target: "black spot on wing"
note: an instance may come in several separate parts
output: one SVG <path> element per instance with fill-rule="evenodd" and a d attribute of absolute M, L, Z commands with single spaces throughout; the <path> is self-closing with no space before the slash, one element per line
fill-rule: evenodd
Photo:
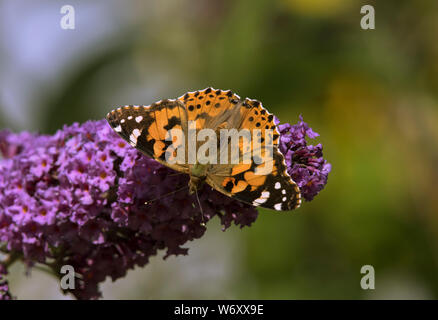
<path fill-rule="evenodd" d="M 165 127 L 164 125 L 164 129 L 169 130 L 170 130 L 176 126 L 177 125 L 181 125 L 181 119 L 175 116 L 174 116 L 169 119 L 168 118 L 168 123 Z"/>

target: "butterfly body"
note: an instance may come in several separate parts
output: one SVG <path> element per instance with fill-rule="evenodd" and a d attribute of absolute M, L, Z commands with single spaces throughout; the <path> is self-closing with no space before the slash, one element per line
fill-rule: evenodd
<path fill-rule="evenodd" d="M 112 128 L 124 139 L 146 155 L 175 170 L 190 175 L 189 192 L 194 193 L 205 183 L 222 193 L 233 198 L 246 203 L 279 211 L 296 209 L 301 204 L 301 191 L 287 172 L 284 157 L 278 149 L 279 133 L 271 115 L 258 100 L 242 99 L 230 91 L 207 89 L 187 93 L 176 99 L 158 101 L 148 106 L 126 106 L 115 109 L 107 115 L 107 119 Z M 248 141 L 245 141 L 245 135 L 249 131 Z"/>
<path fill-rule="evenodd" d="M 190 168 L 190 172 L 189 189 L 190 194 L 194 193 L 201 188 L 203 184 L 204 184 L 207 177 L 207 172 L 208 166 L 200 164 L 195 164 Z"/>

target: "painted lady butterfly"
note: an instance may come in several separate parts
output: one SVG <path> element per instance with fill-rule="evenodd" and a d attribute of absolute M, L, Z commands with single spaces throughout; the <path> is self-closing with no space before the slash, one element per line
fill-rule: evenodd
<path fill-rule="evenodd" d="M 162 100 L 147 106 L 126 106 L 115 109 L 107 115 L 107 119 L 112 128 L 124 139 L 140 151 L 174 170 L 190 175 L 189 189 L 192 194 L 205 182 L 218 191 L 237 200 L 256 206 L 277 210 L 290 210 L 298 208 L 301 202 L 301 196 L 300 189 L 287 172 L 284 157 L 278 147 L 280 134 L 273 120 L 274 116 L 265 109 L 259 101 L 247 98 L 243 100 L 237 95 L 230 91 L 218 90 L 210 88 L 194 92 L 189 92 L 176 99 Z M 216 133 L 223 129 L 246 129 L 257 134 L 252 138 L 257 138 L 258 146 L 263 149 L 268 143 L 267 139 L 271 144 L 270 171 L 263 174 L 257 168 L 266 164 L 255 161 L 253 155 L 250 162 L 228 163 L 219 162 L 208 164 L 169 161 L 167 149 L 172 146 L 173 140 L 169 138 L 169 133 L 173 130 L 180 130 L 186 139 L 182 146 L 187 152 L 189 142 L 188 138 L 189 124 L 195 122 L 196 130 L 209 129 Z M 239 151 L 239 159 L 243 159 L 249 151 L 252 156 L 256 143 L 251 144 L 245 147 L 241 141 L 237 144 Z M 230 145 L 230 139 L 223 140 L 222 136 L 216 139 L 217 145 L 225 141 L 226 146 L 224 150 L 232 152 Z M 196 150 L 201 148 L 200 142 L 195 142 Z"/>

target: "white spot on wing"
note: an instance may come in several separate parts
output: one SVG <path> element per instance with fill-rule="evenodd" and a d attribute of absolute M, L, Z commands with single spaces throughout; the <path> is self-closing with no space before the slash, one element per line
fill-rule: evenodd
<path fill-rule="evenodd" d="M 131 145 L 135 147 L 137 143 L 137 138 L 132 135 L 130 137 L 130 141 L 129 141 Z"/>
<path fill-rule="evenodd" d="M 140 137 L 141 131 L 139 129 L 135 129 L 132 131 L 132 135 L 133 135 L 137 138 L 139 135 Z"/>
<path fill-rule="evenodd" d="M 131 136 L 130 134 L 130 144 L 134 146 L 135 147 L 137 143 L 137 139 L 139 135 L 140 137 L 141 131 L 139 129 L 134 129 L 132 132 Z"/>
<path fill-rule="evenodd" d="M 122 130 L 121 126 L 119 125 L 113 129 L 117 132 L 121 132 Z"/>
<path fill-rule="evenodd" d="M 263 193 L 262 191 L 261 198 L 269 198 L 270 194 L 270 192 L 268 191 L 264 191 Z"/>
<path fill-rule="evenodd" d="M 143 120 L 143 117 L 141 116 L 137 116 L 135 119 L 136 122 L 139 123 Z"/>
<path fill-rule="evenodd" d="M 265 198 L 259 198 L 255 200 L 254 199 L 253 205 L 257 205 L 255 204 L 254 203 L 260 204 L 259 205 L 264 203 L 269 199 Z"/>
<path fill-rule="evenodd" d="M 280 189 L 281 187 L 281 186 L 280 182 L 276 182 L 276 183 L 274 187 L 276 189 Z"/>
<path fill-rule="evenodd" d="M 274 209 L 278 211 L 281 211 L 282 204 L 280 203 L 278 203 L 274 205 Z"/>

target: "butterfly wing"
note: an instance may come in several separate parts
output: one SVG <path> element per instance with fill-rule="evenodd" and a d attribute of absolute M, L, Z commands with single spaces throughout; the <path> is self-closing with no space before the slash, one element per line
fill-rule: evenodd
<path fill-rule="evenodd" d="M 227 123 L 230 127 L 234 127 L 239 130 L 246 129 L 253 133 L 251 147 L 244 148 L 243 144 L 239 144 L 239 164 L 221 164 L 212 166 L 207 177 L 207 182 L 217 190 L 233 198 L 252 205 L 277 210 L 290 210 L 298 208 L 301 202 L 300 189 L 287 172 L 287 168 L 284 157 L 279 150 L 279 132 L 273 120 L 273 115 L 266 110 L 259 101 L 246 99 L 234 107 L 239 110 L 230 111 L 229 114 L 235 115 Z M 258 165 L 254 160 L 247 164 L 242 162 L 249 151 L 251 156 L 259 153 L 266 160 Z M 265 148 L 267 143 L 272 143 L 272 148 Z M 264 154 L 270 150 L 272 150 L 272 154 Z M 254 129 L 261 129 L 256 134 Z M 272 168 L 268 171 L 262 169 L 265 168 Z M 253 143 L 256 138 L 258 143 Z"/>
<path fill-rule="evenodd" d="M 203 90 L 193 92 L 189 92 L 178 98 L 186 106 L 187 112 L 187 121 L 196 121 L 196 127 L 202 129 L 207 128 L 216 129 L 218 125 L 228 119 L 230 113 L 240 101 L 240 97 L 229 90 L 218 90 L 210 87 Z"/>
<path fill-rule="evenodd" d="M 189 173 L 189 166 L 183 163 L 169 163 L 166 159 L 166 151 L 172 144 L 172 140 L 167 141 L 166 139 L 171 132 L 180 132 L 185 135 L 187 131 L 187 113 L 184 104 L 177 100 L 163 100 L 148 106 L 124 106 L 111 111 L 106 118 L 112 128 L 125 140 L 131 145 L 150 157 L 171 168 L 181 172 Z"/>
<path fill-rule="evenodd" d="M 140 151 L 175 170 L 186 173 L 190 173 L 190 169 L 186 159 L 185 163 L 170 164 L 166 159 L 165 154 L 172 142 L 166 139 L 169 130 L 180 130 L 187 140 L 188 121 L 195 121 L 198 129 L 210 128 L 217 131 L 222 128 L 227 129 L 258 129 L 262 130 L 252 140 L 257 139 L 259 143 L 245 148 L 241 143 L 239 147 L 239 159 L 242 160 L 249 153 L 253 155 L 259 152 L 263 157 L 267 141 L 271 142 L 273 147 L 270 155 L 264 163 L 258 164 L 253 161 L 248 164 L 220 164 L 210 165 L 206 181 L 217 190 L 231 197 L 246 203 L 271 209 L 280 210 L 291 210 L 299 207 L 301 200 L 300 189 L 287 173 L 284 157 L 278 149 L 279 139 L 279 132 L 273 121 L 273 116 L 256 100 L 246 99 L 242 101 L 240 97 L 230 91 L 225 91 L 208 88 L 203 90 L 187 93 L 176 100 L 163 100 L 148 106 L 125 106 L 112 111 L 107 115 L 107 119 L 112 128 L 124 139 Z M 268 172 L 260 173 L 259 167 L 265 167 L 268 163 L 272 169 Z M 272 130 L 266 133 L 264 129 Z M 229 145 L 225 150 L 230 151 Z"/>

